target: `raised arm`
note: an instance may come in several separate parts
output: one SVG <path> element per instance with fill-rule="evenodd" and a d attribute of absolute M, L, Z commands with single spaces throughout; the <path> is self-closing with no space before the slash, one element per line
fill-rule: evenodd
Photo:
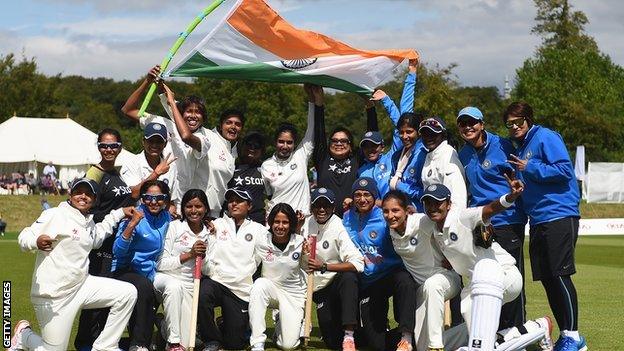
<path fill-rule="evenodd" d="M 95 249 L 100 248 L 106 238 L 107 238 L 114 233 L 114 229 L 118 224 L 127 214 L 135 213 L 134 207 L 129 207 L 127 208 L 122 208 L 114 210 L 107 214 L 101 222 L 96 224 L 94 228 L 94 239 L 93 248 Z"/>
<path fill-rule="evenodd" d="M 184 143 L 192 147 L 195 151 L 202 152 L 202 143 L 201 139 L 192 132 L 186 123 L 177 107 L 174 94 L 171 90 L 167 85 L 163 84 L 167 98 L 167 102 L 173 114 L 173 118 L 175 123 L 176 128 L 180 137 Z"/>
<path fill-rule="evenodd" d="M 143 94 L 153 82 L 155 82 L 157 78 L 160 74 L 160 66 L 156 65 L 150 69 L 145 79 L 141 84 L 129 97 L 124 105 L 121 110 L 128 118 L 136 122 L 139 122 L 140 117 L 138 114 L 140 109 L 139 102 L 140 99 Z"/>
<path fill-rule="evenodd" d="M 312 156 L 314 165 L 318 170 L 321 163 L 328 151 L 327 148 L 327 138 L 325 128 L 325 114 L 323 100 L 321 94 L 321 100 L 318 104 L 314 91 L 318 87 L 309 84 L 305 84 L 304 89 L 308 97 L 309 104 L 314 104 L 314 126 L 313 130 L 314 150 Z"/>
<path fill-rule="evenodd" d="M 315 148 L 314 136 L 315 126 L 315 112 L 317 112 L 317 107 L 318 107 L 324 110 L 324 97 L 323 88 L 319 86 L 311 85 L 306 85 L 311 91 L 314 97 L 314 101 L 309 101 L 308 106 L 307 129 L 298 147 L 303 147 L 307 158 L 311 156 Z"/>
<path fill-rule="evenodd" d="M 414 95 L 417 78 L 416 74 L 418 62 L 416 59 L 410 59 L 408 69 L 409 70 L 404 82 L 403 90 L 400 105 L 400 113 L 413 112 L 414 108 Z"/>
<path fill-rule="evenodd" d="M 513 205 L 517 198 L 520 196 L 524 189 L 524 184 L 519 180 L 515 178 L 515 174 L 511 172 L 511 175 L 504 174 L 510 188 L 510 192 L 500 197 L 500 199 L 491 202 L 483 207 L 482 214 L 482 221 L 486 224 L 490 219 L 490 218 L 499 213 L 504 211 Z"/>

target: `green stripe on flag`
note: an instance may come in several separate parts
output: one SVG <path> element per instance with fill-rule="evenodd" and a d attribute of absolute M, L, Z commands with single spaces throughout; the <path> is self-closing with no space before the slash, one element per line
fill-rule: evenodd
<path fill-rule="evenodd" d="M 206 77 L 219 79 L 248 80 L 268 82 L 289 83 L 311 83 L 348 92 L 364 94 L 370 94 L 371 90 L 365 88 L 354 84 L 345 80 L 326 75 L 309 75 L 301 74 L 291 70 L 278 68 L 264 63 L 258 63 L 224 66 L 220 66 L 205 57 L 197 51 L 189 60 L 170 73 L 171 76 L 180 77 Z"/>

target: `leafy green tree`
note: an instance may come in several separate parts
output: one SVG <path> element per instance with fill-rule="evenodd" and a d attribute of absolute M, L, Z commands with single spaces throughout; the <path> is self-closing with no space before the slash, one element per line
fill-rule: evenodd
<path fill-rule="evenodd" d="M 584 33 L 584 27 L 589 22 L 587 17 L 582 11 L 573 11 L 571 6 L 568 0 L 534 0 L 537 8 L 536 25 L 533 27 L 531 32 L 540 36 L 543 38 L 543 48 L 549 48 L 566 49 L 575 48 L 583 50 L 598 51 L 597 45 L 594 39 Z"/>

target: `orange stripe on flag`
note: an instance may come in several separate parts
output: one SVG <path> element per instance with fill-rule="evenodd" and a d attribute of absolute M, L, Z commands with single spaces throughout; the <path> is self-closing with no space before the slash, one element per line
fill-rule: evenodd
<path fill-rule="evenodd" d="M 360 55 L 366 57 L 371 57 L 383 55 L 397 61 L 405 59 L 418 59 L 419 54 L 413 49 L 399 50 L 369 51 L 355 49 L 343 43 L 321 34 L 295 28 L 281 17 L 262 0 L 244 0 L 229 18 L 228 23 L 255 44 L 285 60 L 338 55 Z"/>

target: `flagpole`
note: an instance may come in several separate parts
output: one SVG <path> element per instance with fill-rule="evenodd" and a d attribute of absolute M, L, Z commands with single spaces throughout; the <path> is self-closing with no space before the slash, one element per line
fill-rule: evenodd
<path fill-rule="evenodd" d="M 215 0 L 198 15 L 194 19 L 178 37 L 166 56 L 162 61 L 160 65 L 161 69 L 161 73 L 165 71 L 172 59 L 186 39 L 199 23 L 226 0 Z M 145 97 L 138 114 L 140 117 L 144 115 L 146 109 L 157 87 L 156 83 L 152 83 Z"/>

